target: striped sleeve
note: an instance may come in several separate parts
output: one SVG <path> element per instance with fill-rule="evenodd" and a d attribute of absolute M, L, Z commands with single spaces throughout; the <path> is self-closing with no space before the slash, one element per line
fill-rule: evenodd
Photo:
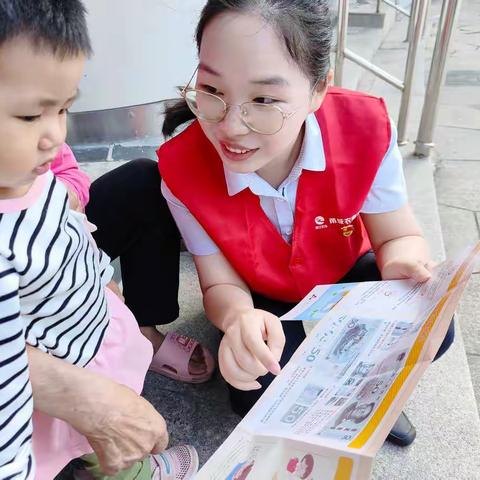
<path fill-rule="evenodd" d="M 10 479 L 21 480 L 34 478 L 32 447 L 32 422 L 33 404 L 31 384 L 29 380 L 28 361 L 23 325 L 20 314 L 19 291 L 19 278 L 17 273 L 6 259 L 0 254 L 0 476 L 2 480 Z"/>

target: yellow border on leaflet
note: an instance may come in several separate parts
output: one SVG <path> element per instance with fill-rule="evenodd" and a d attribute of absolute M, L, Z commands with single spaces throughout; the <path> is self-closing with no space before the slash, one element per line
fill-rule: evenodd
<path fill-rule="evenodd" d="M 353 459 L 346 457 L 340 457 L 339 459 L 337 468 L 334 480 L 350 480 L 353 470 Z"/>
<path fill-rule="evenodd" d="M 358 449 L 363 447 L 370 438 L 390 407 L 399 391 L 408 378 L 417 362 L 418 358 L 433 327 L 445 304 L 450 296 L 450 291 L 456 287 L 461 280 L 466 270 L 476 255 L 480 254 L 480 242 L 479 242 L 461 265 L 451 281 L 446 294 L 442 298 L 428 318 L 421 330 L 413 346 L 407 359 L 405 367 L 401 371 L 395 380 L 377 409 L 371 419 L 360 433 L 347 447 Z"/>
<path fill-rule="evenodd" d="M 449 288 L 449 290 L 455 288 L 461 280 L 461 278 L 463 275 L 469 264 L 473 261 L 474 257 L 480 253 L 480 241 L 459 268 L 457 272 L 450 283 Z"/>
<path fill-rule="evenodd" d="M 448 292 L 441 300 L 421 329 L 417 338 L 408 357 L 404 368 L 400 372 L 372 417 L 361 432 L 347 447 L 359 449 L 364 446 L 371 436 L 385 415 L 416 364 L 419 356 L 430 333 L 435 323 L 449 296 Z"/>

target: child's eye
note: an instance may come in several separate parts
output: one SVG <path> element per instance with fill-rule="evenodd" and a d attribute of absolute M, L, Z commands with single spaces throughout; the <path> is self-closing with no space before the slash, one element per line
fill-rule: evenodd
<path fill-rule="evenodd" d="M 61 115 L 67 114 L 69 110 L 67 109 L 69 108 L 64 108 L 60 110 L 59 113 Z"/>
<path fill-rule="evenodd" d="M 36 115 L 32 116 L 22 116 L 16 117 L 19 119 L 26 122 L 33 122 L 41 117 L 40 115 Z"/>
<path fill-rule="evenodd" d="M 273 99 L 269 97 L 257 97 L 252 101 L 255 103 L 268 104 L 272 104 L 277 103 L 277 100 Z"/>

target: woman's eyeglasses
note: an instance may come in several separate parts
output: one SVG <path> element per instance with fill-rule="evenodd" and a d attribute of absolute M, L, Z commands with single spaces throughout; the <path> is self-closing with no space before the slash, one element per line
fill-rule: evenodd
<path fill-rule="evenodd" d="M 231 107 L 239 107 L 242 122 L 251 130 L 257 133 L 265 135 L 272 135 L 280 131 L 284 125 L 285 121 L 297 112 L 286 113 L 277 105 L 252 102 L 246 102 L 239 105 L 227 104 L 223 99 L 216 95 L 204 91 L 189 87 L 195 73 L 195 71 L 187 86 L 180 90 L 180 94 L 185 100 L 190 109 L 198 119 L 213 123 L 218 123 L 222 121 Z"/>

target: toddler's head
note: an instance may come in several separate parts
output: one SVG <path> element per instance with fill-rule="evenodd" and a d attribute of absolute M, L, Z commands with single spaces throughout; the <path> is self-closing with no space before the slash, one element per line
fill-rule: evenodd
<path fill-rule="evenodd" d="M 91 52 L 84 7 L 80 0 L 0 0 L 0 198 L 14 198 L 26 193 L 36 176 L 45 173 L 64 142 L 66 134 L 66 113 L 78 94 L 78 86 L 83 70 L 85 59 Z"/>

